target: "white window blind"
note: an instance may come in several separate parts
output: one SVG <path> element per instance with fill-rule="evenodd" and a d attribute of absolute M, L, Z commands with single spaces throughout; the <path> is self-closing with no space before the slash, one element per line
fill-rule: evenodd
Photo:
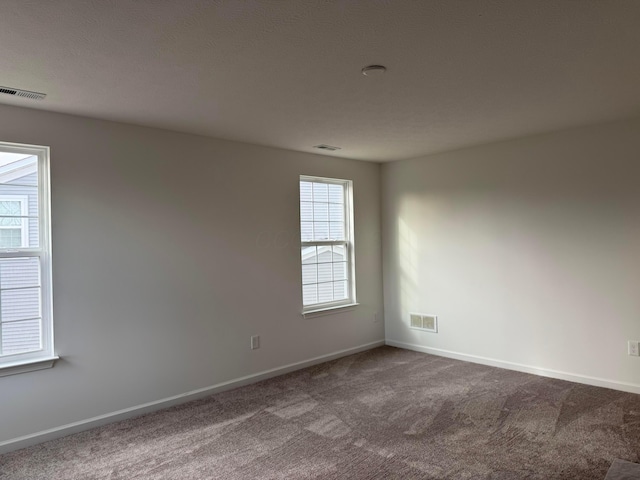
<path fill-rule="evenodd" d="M 0 142 L 0 369 L 17 363 L 53 357 L 53 350 L 50 250 L 49 169 L 48 148 L 13 144 Z"/>
<path fill-rule="evenodd" d="M 355 288 L 353 274 L 352 191 L 352 181 L 325 178 L 301 176 L 300 185 L 301 251 L 303 310 L 308 311 L 355 303 Z"/>

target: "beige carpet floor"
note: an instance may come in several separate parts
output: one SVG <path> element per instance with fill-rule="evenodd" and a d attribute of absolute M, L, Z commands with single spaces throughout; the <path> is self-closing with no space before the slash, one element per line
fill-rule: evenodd
<path fill-rule="evenodd" d="M 123 421 L 11 453 L 0 457 L 0 480 L 113 479 L 473 479 L 512 480 L 521 479 L 559 479 L 602 480 L 615 457 L 638 463 L 640 452 L 640 395 L 587 386 L 388 347 L 382 347 L 127 421 Z"/>

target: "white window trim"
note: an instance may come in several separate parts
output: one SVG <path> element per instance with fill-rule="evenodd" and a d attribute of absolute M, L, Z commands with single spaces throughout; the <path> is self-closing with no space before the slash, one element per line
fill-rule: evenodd
<path fill-rule="evenodd" d="M 347 259 L 348 283 L 348 294 L 346 299 L 338 301 L 311 304 L 306 306 L 303 303 L 302 312 L 303 317 L 308 318 L 330 314 L 339 313 L 357 306 L 355 276 L 355 263 L 354 222 L 353 195 L 353 182 L 350 180 L 321 177 L 315 176 L 301 175 L 299 181 L 330 183 L 337 184 L 345 187 L 344 192 L 345 226 L 346 240 L 332 241 L 301 241 L 301 247 L 307 246 L 336 245 L 344 245 Z M 301 204 L 300 198 L 298 198 L 298 203 L 299 209 Z M 302 273 L 302 261 L 299 268 Z M 301 222 L 299 220 L 298 225 L 300 229 Z M 302 281 L 301 283 L 301 293 L 302 291 Z"/>
<path fill-rule="evenodd" d="M 46 357 L 29 360 L 19 361 L 3 364 L 0 368 L 0 377 L 40 370 L 51 368 L 60 357 L 54 355 L 50 357 Z"/>
<path fill-rule="evenodd" d="M 0 230 L 19 229 L 21 230 L 21 242 L 22 244 L 20 248 L 24 248 L 28 247 L 29 241 L 29 200 L 27 195 L 22 195 L 7 194 L 3 195 L 0 195 L 0 202 L 5 201 L 20 201 L 22 221 L 20 226 L 4 226 L 0 225 Z"/>
<path fill-rule="evenodd" d="M 322 316 L 331 315 L 342 313 L 355 309 L 360 303 L 350 303 L 336 306 L 317 309 L 311 310 L 305 310 L 302 315 L 306 319 L 308 319 Z"/>
<path fill-rule="evenodd" d="M 59 358 L 54 352 L 53 311 L 52 290 L 51 249 L 50 221 L 51 219 L 49 157 L 50 149 L 46 146 L 30 145 L 0 142 L 0 149 L 4 152 L 36 156 L 38 160 L 38 197 L 39 247 L 25 247 L 18 249 L 0 249 L 0 258 L 35 257 L 40 259 L 41 295 L 41 315 L 42 319 L 41 330 L 41 349 L 26 353 L 16 354 L 0 357 L 0 376 L 8 375 L 52 367 L 55 361 Z"/>

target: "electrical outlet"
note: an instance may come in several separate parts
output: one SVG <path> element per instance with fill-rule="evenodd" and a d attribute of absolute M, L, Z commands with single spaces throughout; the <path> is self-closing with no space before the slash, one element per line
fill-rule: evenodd
<path fill-rule="evenodd" d="M 379 323 L 380 319 L 379 318 L 379 314 L 376 310 L 376 312 L 374 312 L 374 316 L 373 321 L 375 323 Z"/>
<path fill-rule="evenodd" d="M 629 340 L 628 343 L 628 355 L 633 356 L 640 356 L 640 343 L 639 341 L 635 341 Z"/>
<path fill-rule="evenodd" d="M 261 348 L 260 347 L 260 336 L 258 335 L 256 335 L 251 337 L 251 344 L 250 342 L 251 348 L 252 350 Z"/>

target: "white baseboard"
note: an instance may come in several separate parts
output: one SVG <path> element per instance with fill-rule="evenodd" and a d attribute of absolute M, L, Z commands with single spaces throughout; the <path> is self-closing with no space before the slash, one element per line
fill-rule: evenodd
<path fill-rule="evenodd" d="M 107 424 L 131 418 L 208 396 L 217 393 L 236 388 L 318 364 L 385 345 L 384 339 L 374 342 L 320 356 L 253 374 L 188 392 L 124 409 L 31 434 L 0 442 L 0 454 L 6 453 L 23 448 Z"/>
<path fill-rule="evenodd" d="M 386 345 L 465 361 L 517 371 L 584 384 L 612 389 L 632 393 L 640 394 L 640 385 L 612 380 L 559 371 L 501 360 L 424 346 L 387 339 Z"/>

